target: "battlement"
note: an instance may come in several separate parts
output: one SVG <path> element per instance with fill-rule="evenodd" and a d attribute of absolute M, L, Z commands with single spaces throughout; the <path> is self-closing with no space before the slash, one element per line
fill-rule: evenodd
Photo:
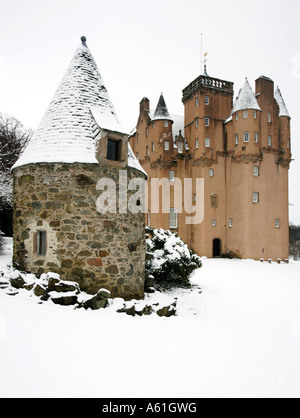
<path fill-rule="evenodd" d="M 192 97 L 196 93 L 202 90 L 205 91 L 208 89 L 212 89 L 220 91 L 233 96 L 234 94 L 234 83 L 215 78 L 209 77 L 210 76 L 201 75 L 187 86 L 183 91 L 183 97 L 182 101 L 184 103 Z"/>

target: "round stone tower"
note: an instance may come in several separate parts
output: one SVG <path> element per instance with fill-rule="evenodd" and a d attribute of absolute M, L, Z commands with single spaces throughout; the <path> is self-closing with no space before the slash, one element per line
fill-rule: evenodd
<path fill-rule="evenodd" d="M 60 274 L 63 279 L 77 282 L 84 291 L 94 295 L 100 288 L 107 288 L 113 297 L 142 298 L 144 293 L 145 263 L 145 216 L 141 204 L 137 201 L 137 210 L 128 211 L 128 202 L 133 199 L 134 191 L 128 191 L 128 184 L 133 181 L 142 183 L 146 175 L 134 156 L 128 143 L 128 136 L 121 127 L 95 62 L 86 44 L 86 38 L 82 37 L 82 43 L 77 50 L 64 77 L 39 126 L 27 148 L 13 168 L 14 178 L 14 265 L 19 269 L 37 274 L 52 271 Z"/>

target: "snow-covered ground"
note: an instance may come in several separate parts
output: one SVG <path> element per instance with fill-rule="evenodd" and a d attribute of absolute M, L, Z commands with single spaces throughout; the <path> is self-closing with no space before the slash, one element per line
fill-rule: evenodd
<path fill-rule="evenodd" d="M 193 275 L 193 282 L 200 286 L 190 291 L 179 291 L 170 297 L 178 296 L 178 316 L 163 319 L 154 314 L 150 316 L 132 317 L 117 313 L 111 308 L 95 311 L 58 306 L 48 302 L 41 304 L 25 290 L 13 297 L 0 290 L 0 397 L 158 397 L 300 397 L 300 263 L 292 261 L 290 265 L 264 264 L 255 261 L 217 260 L 203 259 L 204 266 Z M 8 246 L 6 253 L 0 257 L 0 270 L 11 260 L 11 242 L 7 240 Z M 204 291 L 200 295 L 199 287 Z"/>

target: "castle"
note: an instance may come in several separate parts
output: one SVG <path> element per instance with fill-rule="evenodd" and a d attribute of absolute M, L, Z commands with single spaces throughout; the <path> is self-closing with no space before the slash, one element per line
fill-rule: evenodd
<path fill-rule="evenodd" d="M 233 83 L 209 76 L 205 67 L 204 73 L 187 86 L 183 91 L 184 117 L 170 115 L 162 94 L 155 111 L 150 110 L 150 102 L 146 97 L 142 99 L 137 125 L 130 138 L 130 143 L 135 154 L 148 176 L 148 180 L 168 178 L 174 186 L 169 188 L 171 206 L 168 213 L 162 212 L 162 202 L 166 191 L 161 188 L 159 196 L 154 195 L 149 186 L 148 204 L 149 210 L 145 220 L 151 227 L 169 229 L 175 232 L 197 253 L 202 256 L 213 257 L 228 255 L 261 260 L 286 260 L 289 256 L 289 225 L 288 174 L 291 158 L 290 116 L 278 87 L 274 94 L 274 82 L 269 78 L 262 76 L 257 79 L 254 93 L 247 78 L 235 101 Z M 186 178 L 193 179 L 192 193 L 194 202 L 201 197 L 203 206 L 203 222 L 186 224 L 186 210 L 176 207 L 176 179 L 183 183 Z M 154 201 L 159 200 L 160 210 L 155 213 L 150 211 Z M 196 179 L 204 179 L 204 190 L 196 189 Z"/>
<path fill-rule="evenodd" d="M 94 59 L 86 43 L 86 37 L 81 38 L 82 43 L 76 51 L 64 77 L 39 126 L 26 149 L 13 168 L 14 180 L 14 213 L 13 217 L 14 229 L 14 265 L 20 270 L 38 274 L 50 271 L 60 274 L 62 279 L 77 282 L 82 290 L 92 294 L 96 293 L 102 288 L 109 290 L 112 297 L 121 297 L 125 299 L 143 298 L 145 277 L 145 222 L 143 213 L 120 210 L 120 199 L 116 199 L 114 212 L 101 210 L 99 199 L 106 183 L 114 186 L 116 190 L 120 188 L 120 171 L 123 175 L 122 182 L 128 183 L 132 180 L 139 179 L 145 180 L 146 174 L 136 159 L 128 143 L 128 136 L 121 127 Z M 125 199 L 126 206 L 130 198 L 129 192 Z"/>

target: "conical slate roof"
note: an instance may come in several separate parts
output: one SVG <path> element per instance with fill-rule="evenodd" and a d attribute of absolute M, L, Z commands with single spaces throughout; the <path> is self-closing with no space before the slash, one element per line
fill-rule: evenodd
<path fill-rule="evenodd" d="M 287 107 L 283 98 L 280 90 L 278 86 L 274 96 L 277 103 L 279 107 L 279 117 L 290 117 Z"/>
<path fill-rule="evenodd" d="M 261 109 L 259 106 L 254 93 L 247 79 L 246 80 L 234 104 L 232 114 L 238 111 L 252 109 L 261 111 Z"/>
<path fill-rule="evenodd" d="M 38 128 L 24 152 L 13 168 L 36 163 L 57 163 L 61 162 L 68 163 L 98 163 L 96 156 L 95 141 L 99 138 L 97 126 L 103 129 L 119 132 L 123 132 L 116 115 L 115 111 L 93 57 L 86 44 L 86 38 L 82 37 L 82 44 L 77 49 L 65 74 Z M 137 161 L 132 160 L 132 154 L 129 149 L 129 157 L 128 165 L 137 167 Z"/>
<path fill-rule="evenodd" d="M 163 94 L 161 94 L 153 117 L 152 120 L 172 120 L 171 118 L 167 107 L 165 101 Z"/>

